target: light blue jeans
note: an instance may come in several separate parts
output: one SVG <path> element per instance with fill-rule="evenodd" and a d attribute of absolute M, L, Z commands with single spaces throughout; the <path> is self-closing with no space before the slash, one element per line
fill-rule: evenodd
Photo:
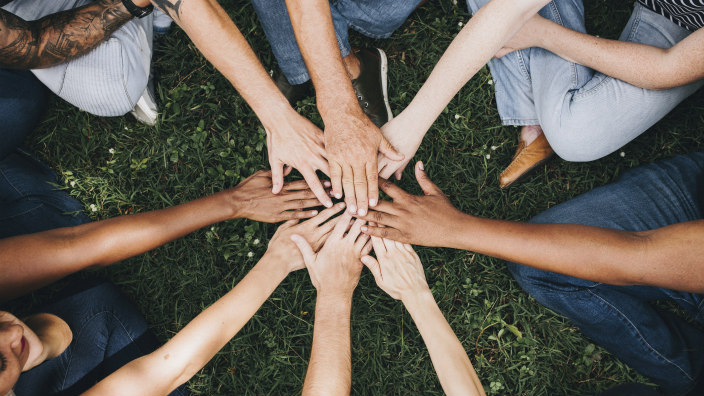
<path fill-rule="evenodd" d="M 376 39 L 387 38 L 403 23 L 420 2 L 420 0 L 338 0 L 330 3 L 330 8 L 335 32 L 342 57 L 347 56 L 351 49 L 348 39 L 348 31 L 349 27 L 368 37 Z M 281 70 L 286 77 L 290 84 L 300 84 L 308 81 L 310 77 L 296 40 L 284 0 L 251 0 L 254 6 Z"/>
<path fill-rule="evenodd" d="M 497 106 L 503 125 L 541 125 L 548 141 L 558 155 L 567 161 L 592 161 L 612 153 L 640 135 L 663 117 L 684 99 L 696 91 L 704 82 L 700 81 L 684 86 L 661 91 L 643 89 L 610 77 L 586 67 L 567 61 L 550 52 L 540 48 L 531 48 L 511 53 L 500 59 L 492 59 L 489 64 L 495 84 Z M 633 12 L 619 40 L 641 43 L 667 49 L 692 33 L 637 3 Z M 583 0 L 554 0 L 538 13 L 544 17 L 576 31 L 585 32 Z M 470 11 L 475 12 L 490 0 L 467 0 Z"/>

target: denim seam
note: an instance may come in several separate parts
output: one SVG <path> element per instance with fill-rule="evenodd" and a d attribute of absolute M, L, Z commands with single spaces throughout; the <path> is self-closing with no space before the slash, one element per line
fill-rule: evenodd
<path fill-rule="evenodd" d="M 349 28 L 350 27 L 356 31 L 370 38 L 375 39 L 386 39 L 390 37 L 393 33 L 394 32 L 390 32 L 385 34 L 380 34 L 382 35 L 372 33 L 348 21 L 347 23 Z"/>
<path fill-rule="evenodd" d="M 529 83 L 532 83 L 532 79 L 529 72 L 528 71 L 523 55 L 523 51 L 516 51 L 517 56 L 520 69 Z"/>
<path fill-rule="evenodd" d="M 692 381 L 695 381 L 691 376 L 678 365 L 665 357 L 658 351 L 649 344 L 642 335 L 638 329 L 628 317 L 621 311 L 606 300 L 597 294 L 592 291 L 591 289 L 587 289 L 587 291 L 603 303 L 611 308 L 618 313 L 621 319 L 626 322 L 633 330 L 640 341 L 653 353 L 658 357 L 664 361 L 670 364 L 680 370 L 685 377 Z"/>
<path fill-rule="evenodd" d="M 513 117 L 509 118 L 502 118 L 501 121 L 503 125 L 515 126 L 538 125 L 539 125 L 539 120 L 535 118 L 518 118 Z"/>
<path fill-rule="evenodd" d="M 12 181 L 12 180 L 1 167 L 0 170 L 0 174 L 6 179 L 8 183 L 19 195 L 24 196 L 26 195 L 26 193 L 18 188 Z"/>

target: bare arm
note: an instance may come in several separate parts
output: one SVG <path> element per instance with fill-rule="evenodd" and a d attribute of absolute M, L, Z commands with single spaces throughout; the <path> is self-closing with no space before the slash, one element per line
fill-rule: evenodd
<path fill-rule="evenodd" d="M 394 299 L 401 299 L 411 315 L 426 345 L 443 390 L 449 395 L 484 395 L 484 389 L 463 347 L 446 320 L 436 303 L 428 286 L 421 261 L 410 245 L 375 237 L 372 242 L 377 259 L 367 255 L 361 259 L 374 275 L 377 285 Z"/>
<path fill-rule="evenodd" d="M 534 46 L 546 49 L 568 60 L 594 69 L 607 75 L 646 89 L 666 89 L 683 85 L 704 78 L 704 63 L 691 61 L 704 57 L 704 30 L 698 30 L 670 48 L 660 48 L 643 44 L 600 38 L 575 31 L 536 15 L 516 35 L 496 56 L 500 56 L 511 51 Z"/>
<path fill-rule="evenodd" d="M 388 227 L 380 228 L 369 226 L 367 232 L 373 235 L 421 245 L 449 247 L 472 251 L 542 269 L 603 283 L 622 285 L 650 285 L 691 292 L 704 293 L 704 220 L 691 221 L 643 232 L 633 232 L 581 225 L 520 223 L 479 218 L 462 213 L 455 209 L 439 188 L 432 183 L 420 167 L 416 165 L 416 176 L 424 192 L 425 196 L 411 196 L 390 183 L 382 184 L 382 189 L 395 199 L 393 203 L 384 202 L 365 219 Z"/>
<path fill-rule="evenodd" d="M 316 89 L 317 104 L 325 125 L 325 145 L 328 157 L 333 191 L 338 198 L 342 197 L 344 191 L 345 200 L 351 213 L 366 213 L 369 206 L 374 206 L 378 200 L 377 167 L 377 152 L 398 160 L 402 159 L 394 150 L 379 130 L 363 112 L 357 101 L 350 77 L 347 73 L 341 57 L 334 31 L 329 2 L 325 0 L 287 0 L 286 2 L 295 34 L 311 78 Z"/>
<path fill-rule="evenodd" d="M 455 38 L 440 59 L 424 84 L 408 106 L 395 118 L 383 127 L 384 136 L 393 143 L 403 142 L 399 149 L 404 156 L 403 160 L 381 159 L 378 167 L 383 168 L 382 177 L 387 178 L 396 173 L 399 178 L 400 173 L 414 154 L 428 130 L 458 91 L 485 65 L 520 28 L 525 22 L 550 1 L 547 0 L 492 0 L 477 12 Z"/>
<path fill-rule="evenodd" d="M 294 210 L 304 207 L 317 206 L 317 201 L 302 181 L 291 183 L 281 195 L 272 194 L 269 172 L 259 172 L 234 188 L 197 200 L 162 210 L 114 218 L 102 221 L 0 240 L 0 301 L 7 300 L 41 287 L 75 272 L 93 266 L 106 266 L 150 250 L 207 225 L 224 220 L 242 217 L 271 222 L 314 216 L 315 212 Z"/>
<path fill-rule="evenodd" d="M 132 17 L 120 0 L 98 0 L 85 6 L 49 15 L 36 21 L 26 21 L 4 10 L 0 10 L 0 66 L 17 69 L 43 68 L 62 63 L 86 53 L 98 45 Z"/>

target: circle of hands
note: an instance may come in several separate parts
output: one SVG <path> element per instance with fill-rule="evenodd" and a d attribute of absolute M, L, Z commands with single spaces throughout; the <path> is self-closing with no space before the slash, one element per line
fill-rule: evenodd
<path fill-rule="evenodd" d="M 285 221 L 270 240 L 266 254 L 286 267 L 288 272 L 306 268 L 317 293 L 351 296 L 358 282 L 364 265 L 370 270 L 378 286 L 393 298 L 402 300 L 420 292 L 429 291 L 421 261 L 410 245 L 440 246 L 447 241 L 446 226 L 459 213 L 444 194 L 426 175 L 422 162 L 415 165 L 415 175 L 424 194 L 419 196 L 409 194 L 388 180 L 379 179 L 379 188 L 393 200 L 380 202 L 364 215 L 352 213 L 345 202 L 339 202 L 319 211 L 310 207 L 321 206 L 321 202 L 305 180 L 301 180 L 282 184 L 275 195 L 270 171 L 258 171 L 232 190 L 233 201 L 244 201 L 245 212 L 238 215 L 255 220 L 270 222 Z M 327 196 L 336 197 L 330 181 L 322 181 L 321 185 Z"/>

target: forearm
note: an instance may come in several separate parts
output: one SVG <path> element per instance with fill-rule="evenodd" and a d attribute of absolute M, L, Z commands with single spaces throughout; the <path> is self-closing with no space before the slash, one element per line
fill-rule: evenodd
<path fill-rule="evenodd" d="M 507 40 L 511 38 L 529 18 L 537 12 L 548 1 L 538 0 L 515 1 L 511 0 L 492 0 L 473 16 L 452 42 L 435 67 L 427 80 L 409 105 L 402 113 L 410 125 L 414 125 L 425 133 L 454 96 L 497 52 Z"/>
<path fill-rule="evenodd" d="M 323 120 L 333 118 L 342 113 L 354 114 L 361 113 L 350 79 L 343 62 L 338 45 L 333 25 L 329 2 L 325 0 L 286 0 L 287 6 L 294 31 L 313 83 L 316 89 L 317 104 Z"/>
<path fill-rule="evenodd" d="M 201 52 L 232 84 L 250 106 L 268 130 L 285 116 L 289 117 L 296 111 L 291 108 L 283 94 L 279 91 L 240 31 L 216 0 L 152 0 L 154 5 L 165 11 L 178 23 Z"/>
<path fill-rule="evenodd" d="M 120 0 L 99 0 L 82 7 L 49 15 L 36 21 L 27 22 L 5 11 L 0 11 L 0 36 L 0 62 L 3 67 L 19 69 L 45 68 L 68 61 L 90 51 L 107 38 L 132 17 Z"/>
<path fill-rule="evenodd" d="M 450 247 L 472 251 L 545 270 L 603 283 L 622 285 L 644 284 L 685 291 L 704 292 L 704 263 L 701 259 L 704 255 L 704 220 L 676 224 L 646 232 L 631 232 L 590 226 L 567 224 L 543 224 L 508 222 L 467 216 L 461 218 L 453 227 L 455 237 L 448 243 Z"/>
<path fill-rule="evenodd" d="M 136 394 L 165 395 L 187 381 L 212 359 L 241 329 L 251 318 L 285 277 L 288 273 L 287 266 L 278 259 L 265 255 L 260 261 L 240 282 L 237 286 L 201 313 L 158 350 L 128 364 L 89 390 L 86 394 L 107 395 Z"/>
<path fill-rule="evenodd" d="M 429 290 L 413 294 L 403 300 L 404 304 L 415 322 L 428 349 L 432 361 L 444 392 L 448 395 L 485 395 L 483 387 L 463 347 L 444 317 Z"/>
<path fill-rule="evenodd" d="M 646 89 L 665 89 L 686 84 L 703 77 L 704 69 L 691 64 L 688 60 L 704 54 L 704 46 L 701 46 L 701 38 L 693 37 L 696 33 L 669 49 L 665 49 L 637 43 L 605 39 L 574 31 L 548 20 L 544 20 L 538 25 L 541 30 L 539 46 L 548 50 L 570 61 L 589 67 L 607 75 Z M 698 36 L 704 38 L 700 32 Z M 685 52 L 689 56 L 682 56 Z"/>
<path fill-rule="evenodd" d="M 334 395 L 349 395 L 351 386 L 350 320 L 352 296 L 324 295 L 319 294 L 317 298 L 312 352 L 302 392 L 303 396 Z"/>
<path fill-rule="evenodd" d="M 235 217 L 237 210 L 226 191 L 214 195 L 162 210 L 115 218 L 68 228 L 57 229 L 35 234 L 19 236 L 0 241 L 0 300 L 7 300 L 43 286 L 75 272 L 91 266 L 105 266 L 150 250 L 207 225 Z"/>

